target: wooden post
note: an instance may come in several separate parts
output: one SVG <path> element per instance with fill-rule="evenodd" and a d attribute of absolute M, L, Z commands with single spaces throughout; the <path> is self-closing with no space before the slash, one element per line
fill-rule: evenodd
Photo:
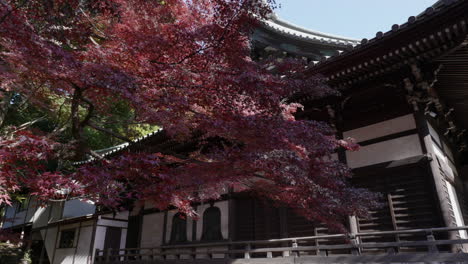
<path fill-rule="evenodd" d="M 191 250 L 190 259 L 196 259 L 196 247 L 191 247 Z"/>
<path fill-rule="evenodd" d="M 293 250 L 292 253 L 293 257 L 299 257 L 299 251 L 295 250 Z M 298 247 L 298 244 L 296 240 L 294 240 L 292 244 L 292 247 L 293 249 Z"/>
<path fill-rule="evenodd" d="M 357 237 L 353 234 L 351 234 L 350 237 L 350 241 L 353 246 L 353 249 L 351 251 L 352 255 L 359 256 L 361 252 L 360 253 L 359 241 Z"/>
<path fill-rule="evenodd" d="M 282 252 L 282 256 L 285 257 L 289 257 L 290 255 L 290 251 L 288 250 L 286 250 Z"/>
<path fill-rule="evenodd" d="M 112 250 L 110 247 L 108 250 L 107 248 L 106 255 L 106 262 L 109 263 L 110 261 L 110 256 L 112 252 Z"/>
<path fill-rule="evenodd" d="M 97 263 L 101 262 L 100 255 L 99 257 L 100 251 L 101 250 L 97 249 L 95 251 L 95 262 Z"/>
<path fill-rule="evenodd" d="M 245 250 L 244 257 L 245 259 L 249 259 L 251 258 L 250 254 L 251 246 L 250 244 L 247 244 L 245 248 L 246 252 Z"/>
<path fill-rule="evenodd" d="M 271 251 L 268 251 L 267 254 L 267 258 L 273 258 L 273 255 Z"/>
<path fill-rule="evenodd" d="M 428 252 L 431 253 L 437 253 L 439 252 L 437 246 L 435 245 L 428 245 Z M 432 232 L 433 231 L 429 231 L 426 235 L 427 237 L 427 241 L 435 241 L 435 238 Z"/>

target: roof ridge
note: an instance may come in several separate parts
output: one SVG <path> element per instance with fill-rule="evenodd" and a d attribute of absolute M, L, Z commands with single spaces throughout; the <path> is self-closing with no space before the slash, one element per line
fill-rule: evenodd
<path fill-rule="evenodd" d="M 132 143 L 128 142 L 102 149 L 96 150 L 94 151 L 97 153 L 103 158 L 107 157 L 109 155 L 128 148 L 132 145 L 137 144 L 143 140 L 150 137 L 162 132 L 164 130 L 161 128 L 159 128 L 154 131 L 148 133 L 136 139 L 132 140 Z M 97 158 L 93 157 L 90 157 L 86 160 L 80 161 L 72 163 L 75 165 L 80 165 L 94 161 Z"/>
<path fill-rule="evenodd" d="M 313 30 L 306 28 L 300 26 L 290 22 L 282 19 L 275 13 L 273 13 L 270 17 L 269 21 L 270 21 L 276 24 L 292 30 L 298 31 L 307 34 L 315 35 L 319 37 L 321 37 L 340 40 L 342 41 L 355 42 L 359 42 L 360 40 L 348 37 L 332 34 L 319 31 Z"/>

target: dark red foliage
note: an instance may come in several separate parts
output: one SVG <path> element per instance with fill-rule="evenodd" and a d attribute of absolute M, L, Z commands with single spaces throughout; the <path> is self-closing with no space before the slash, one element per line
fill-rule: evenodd
<path fill-rule="evenodd" d="M 346 181 L 350 171 L 330 156 L 340 147 L 353 148 L 353 144 L 336 139 L 334 130 L 322 123 L 294 119 L 294 112 L 302 106 L 285 100 L 298 93 L 318 97 L 333 93 L 318 77 L 305 75 L 303 62 L 294 60 L 256 62 L 251 60 L 249 37 L 257 19 L 262 19 L 270 10 L 266 2 L 253 0 L 172 0 L 158 1 L 136 0 L 100 0 L 89 6 L 81 6 L 80 1 L 48 1 L 30 0 L 26 7 L 15 6 L 14 1 L 0 0 L 0 60 L 6 63 L 0 70 L 0 88 L 24 94 L 35 93 L 35 103 L 45 108 L 44 99 L 52 95 L 67 98 L 72 108 L 71 126 L 78 152 L 74 157 L 78 160 L 87 151 L 82 133 L 83 128 L 91 125 L 95 114 L 105 115 L 112 101 L 123 100 L 134 108 L 140 122 L 159 125 L 172 137 L 181 142 L 190 138 L 195 131 L 204 133 L 202 138 L 218 137 L 235 144 L 205 153 L 201 151 L 192 153 L 187 159 L 175 162 L 173 157 L 152 153 L 133 153 L 80 167 L 76 173 L 64 175 L 60 172 L 45 171 L 41 164 L 54 154 L 53 142 L 46 138 L 21 133 L 3 141 L 0 149 L 2 193 L 0 202 L 7 202 L 10 193 L 24 187 L 45 198 L 53 197 L 64 190 L 78 196 L 93 199 L 108 206 L 116 206 L 124 199 L 128 198 L 152 201 L 158 208 L 165 209 L 172 204 L 193 217 L 192 202 L 216 198 L 230 187 L 239 190 L 249 189 L 266 198 L 297 209 L 306 217 L 336 226 L 342 217 L 352 214 L 365 215 L 367 207 L 373 204 L 373 195 L 363 190 L 350 187 Z M 87 116 L 78 115 L 78 109 L 87 109 Z M 44 8 L 42 2 L 48 2 L 51 8 Z M 275 72 L 271 72 L 271 65 L 276 65 Z"/>

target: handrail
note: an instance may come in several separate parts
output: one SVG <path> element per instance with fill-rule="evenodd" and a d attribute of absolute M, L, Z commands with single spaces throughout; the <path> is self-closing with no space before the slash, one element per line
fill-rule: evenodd
<path fill-rule="evenodd" d="M 404 234 L 419 233 L 423 233 L 423 232 L 427 233 L 440 232 L 457 231 L 468 230 L 468 226 L 461 226 L 459 227 L 446 227 L 438 228 L 418 229 L 409 229 L 405 230 L 387 231 L 371 232 L 363 233 L 356 233 L 355 236 L 362 236 L 381 235 L 391 235 Z"/>
<path fill-rule="evenodd" d="M 239 245 L 252 244 L 250 245 L 259 244 L 274 243 L 299 241 L 320 239 L 341 238 L 349 238 L 349 236 L 342 234 L 338 234 L 334 235 L 312 236 L 305 237 L 287 238 L 278 239 L 264 240 L 240 241 L 222 242 L 200 243 L 193 243 L 181 245 L 164 245 L 159 248 L 166 249 L 196 247 L 208 247 L 212 246 L 235 245 Z"/>
<path fill-rule="evenodd" d="M 315 236 L 287 238 L 266 240 L 242 241 L 213 242 L 207 243 L 193 243 L 181 245 L 168 245 L 152 248 L 135 248 L 96 250 L 96 263 L 100 260 L 110 261 L 112 259 L 122 259 L 127 260 L 130 258 L 141 259 L 145 257 L 152 259 L 159 257 L 164 259 L 169 256 L 174 256 L 178 258 L 182 255 L 188 255 L 194 258 L 199 254 L 207 254 L 211 259 L 214 254 L 223 254 L 227 257 L 237 254 L 244 254 L 244 258 L 250 258 L 250 254 L 266 253 L 268 258 L 272 257 L 274 252 L 283 252 L 283 257 L 288 256 L 298 256 L 300 251 L 315 251 L 317 255 L 321 251 L 325 251 L 325 255 L 329 250 L 351 250 L 351 255 L 360 255 L 362 250 L 367 249 L 387 249 L 393 251 L 402 247 L 426 247 L 429 253 L 439 252 L 437 246 L 444 245 L 448 246 L 455 245 L 468 244 L 468 239 L 436 240 L 433 235 L 435 233 L 468 230 L 468 226 L 461 226 L 459 227 L 449 227 L 418 229 L 413 229 L 390 231 L 368 232 L 352 234 L 339 234 Z M 362 243 L 359 238 L 364 238 L 368 236 L 380 236 L 408 234 L 418 234 L 422 233 L 426 235 L 427 240 L 409 241 Z M 299 242 L 319 240 L 345 239 L 344 243 L 331 245 L 299 246 Z M 244 249 L 233 249 L 232 246 L 243 245 Z M 253 245 L 263 245 L 267 247 L 252 248 Z M 185 250 L 171 251 L 175 249 L 187 249 Z M 224 246 L 228 249 L 219 249 Z M 202 248 L 208 248 L 205 250 L 199 250 Z"/>

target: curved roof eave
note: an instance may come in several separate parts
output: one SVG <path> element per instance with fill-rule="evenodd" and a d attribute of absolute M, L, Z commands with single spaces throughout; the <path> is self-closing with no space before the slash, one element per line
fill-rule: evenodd
<path fill-rule="evenodd" d="M 280 19 L 277 15 L 273 13 L 268 20 L 261 21 L 261 24 L 267 28 L 285 36 L 290 37 L 303 39 L 307 41 L 316 41 L 320 43 L 330 44 L 344 46 L 353 46 L 357 45 L 361 41 L 354 39 L 330 34 L 317 31 L 310 30 L 291 23 L 287 21 Z"/>
<path fill-rule="evenodd" d="M 352 49 L 348 50 L 330 57 L 323 57 L 318 63 L 314 64 L 311 70 L 317 70 L 325 66 L 333 64 L 338 60 L 348 58 L 352 55 L 365 50 L 373 46 L 378 45 L 385 41 L 419 25 L 441 14 L 446 11 L 464 3 L 468 0 L 439 0 L 424 11 L 415 16 L 410 16 L 407 22 L 400 25 L 398 24 L 394 24 L 389 31 L 385 32 L 380 31 L 376 33 L 375 37 L 369 39 L 365 38 L 352 46 Z"/>

